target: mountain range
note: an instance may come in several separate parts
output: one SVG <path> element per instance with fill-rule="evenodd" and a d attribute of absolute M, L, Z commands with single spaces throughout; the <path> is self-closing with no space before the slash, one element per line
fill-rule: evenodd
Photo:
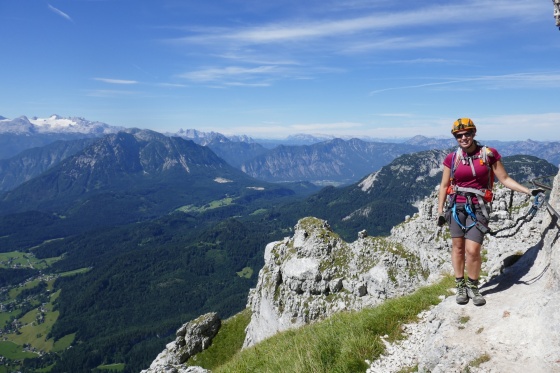
<path fill-rule="evenodd" d="M 43 356 L 29 359 L 26 366 L 51 367 L 51 372 L 87 372 L 109 363 L 124 363 L 124 372 L 137 372 L 148 364 L 179 325 L 205 312 L 214 311 L 227 318 L 244 308 L 249 289 L 256 284 L 256 274 L 263 265 L 263 254 L 266 244 L 290 235 L 296 222 L 306 216 L 316 216 L 327 221 L 344 239 L 354 239 L 363 228 L 373 235 L 387 235 L 393 227 L 415 212 L 417 202 L 434 191 L 441 177 L 441 161 L 448 150 L 438 149 L 399 153 L 401 144 L 384 143 L 379 149 L 362 140 L 331 140 L 313 145 L 280 147 L 282 158 L 275 167 L 288 167 L 291 162 L 300 162 L 291 154 L 300 154 L 301 164 L 322 164 L 319 171 L 342 159 L 347 165 L 370 162 L 356 154 L 368 154 L 373 158 L 389 153 L 378 170 L 361 170 L 350 177 L 358 180 L 343 187 L 328 186 L 320 190 L 308 182 L 272 183 L 252 177 L 240 169 L 253 151 L 266 155 L 275 150 L 247 141 L 233 141 L 216 133 L 205 146 L 178 136 L 169 136 L 149 130 L 128 129 L 105 134 L 51 143 L 40 148 L 26 150 L 0 162 L 0 180 L 6 180 L 4 191 L 0 195 L 0 253 L 24 252 L 29 262 L 36 257 L 36 263 L 24 268 L 0 267 L 0 281 L 16 288 L 27 277 L 26 292 L 17 298 L 9 291 L 0 292 L 0 304 L 10 310 L 9 317 L 0 319 L 0 326 L 10 330 L 3 334 L 20 346 L 29 344 L 42 351 Z M 524 155 L 503 157 L 506 168 L 520 182 L 556 173 L 558 169 L 546 160 Z M 246 159 L 236 167 L 213 151 L 211 144 L 228 146 L 232 159 L 237 146 L 246 148 Z M 31 333 L 22 331 L 35 330 L 34 315 L 44 311 L 51 319 L 49 328 Z M 67 341 L 73 347 L 59 351 L 45 349 L 58 341 Z M 14 319 L 32 321 L 25 325 L 13 323 Z M 327 158 L 327 152 L 336 152 L 338 156 Z M 13 370 L 23 368 L 15 363 Z"/>
<path fill-rule="evenodd" d="M 244 135 L 227 136 L 214 132 L 203 132 L 195 130 L 181 130 L 174 134 L 165 134 L 170 137 L 181 137 L 207 147 L 231 165 L 258 179 L 271 182 L 312 182 L 318 185 L 347 185 L 357 181 L 366 175 L 379 169 L 400 155 L 434 149 L 451 149 L 456 145 L 453 139 L 435 139 L 418 135 L 408 139 L 393 140 L 389 141 L 376 139 L 335 139 L 325 136 L 295 135 L 283 140 L 256 140 Z M 14 120 L 4 119 L 0 121 L 0 146 L 0 171 L 0 191 L 8 190 L 44 171 L 55 163 L 43 164 L 38 167 L 34 166 L 33 153 L 20 153 L 24 150 L 52 143 L 57 140 L 66 140 L 98 137 L 108 133 L 115 133 L 124 129 L 97 122 L 91 122 L 81 118 L 64 118 L 54 115 L 49 118 L 31 118 L 21 117 Z M 538 142 L 529 140 L 510 142 L 483 140 L 481 142 L 498 149 L 503 156 L 523 154 L 535 156 L 546 160 L 557 166 L 560 162 L 560 142 Z M 78 150 L 80 144 L 62 146 Z M 61 156 L 68 154 L 69 149 L 60 149 Z M 53 161 L 58 157 L 54 154 L 56 145 L 52 145 Z"/>
<path fill-rule="evenodd" d="M 226 163 L 209 149 L 178 137 L 170 137 L 148 130 L 130 130 L 107 135 L 94 141 L 88 140 L 75 145 L 88 145 L 79 151 L 75 148 L 62 146 L 67 143 L 59 143 L 58 149 L 74 154 L 60 161 L 37 176 L 0 195 L 1 216 L 20 216 L 24 220 L 29 220 L 32 214 L 35 228 L 32 233 L 21 232 L 24 240 L 39 243 L 46 239 L 65 236 L 70 229 L 74 234 L 98 227 L 112 226 L 151 219 L 164 215 L 181 208 L 194 210 L 216 200 L 223 200 L 228 209 L 243 210 L 247 208 L 247 202 L 295 195 L 294 191 L 283 185 L 272 184 L 254 179 Z M 53 157 L 51 152 L 34 150 L 35 162 L 27 162 L 32 165 L 49 163 L 53 158 L 62 159 L 60 155 Z M 17 244 L 19 236 L 12 234 L 3 239 L 5 247 L 11 247 L 7 241 Z"/>

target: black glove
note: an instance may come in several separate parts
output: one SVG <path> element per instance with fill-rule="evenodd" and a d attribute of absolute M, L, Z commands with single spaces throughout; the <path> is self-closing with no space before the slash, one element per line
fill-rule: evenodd
<path fill-rule="evenodd" d="M 540 193 L 544 193 L 546 192 L 542 189 L 531 189 L 531 195 L 534 196 L 538 195 Z"/>
<path fill-rule="evenodd" d="M 445 218 L 444 214 L 440 214 L 438 218 L 437 225 L 440 227 L 444 226 L 446 222 L 446 218 Z"/>

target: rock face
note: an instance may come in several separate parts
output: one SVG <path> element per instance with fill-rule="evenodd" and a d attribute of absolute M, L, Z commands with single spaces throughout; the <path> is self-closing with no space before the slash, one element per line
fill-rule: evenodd
<path fill-rule="evenodd" d="M 490 267 L 494 270 L 489 274 L 488 282 L 480 288 L 488 303 L 483 307 L 475 307 L 472 303 L 462 306 L 456 305 L 454 297 L 449 297 L 436 307 L 420 316 L 420 323 L 406 326 L 407 340 L 392 345 L 387 343 L 387 354 L 371 364 L 368 373 L 388 373 L 401 371 L 404 367 L 417 366 L 419 372 L 484 372 L 489 373 L 512 372 L 560 372 L 560 292 L 560 258 L 559 225 L 557 217 L 543 209 L 530 223 L 521 228 L 498 234 L 498 238 L 490 237 L 485 243 L 488 251 Z M 549 202 L 556 211 L 560 210 L 560 174 L 555 179 Z M 519 258 L 513 265 L 510 259 L 513 255 Z"/>
<path fill-rule="evenodd" d="M 368 237 L 362 231 L 359 239 L 352 243 L 346 243 L 333 232 L 325 221 L 308 216 L 297 223 L 293 237 L 268 244 L 265 251 L 265 264 L 259 275 L 257 287 L 250 293 L 249 302 L 253 315 L 246 331 L 245 347 L 250 346 L 280 331 L 300 326 L 326 317 L 342 310 L 357 310 L 378 304 L 388 298 L 408 293 L 418 285 L 426 283 L 429 273 L 423 269 L 419 258 L 408 253 L 399 243 L 382 238 Z"/>
<path fill-rule="evenodd" d="M 559 226 L 557 218 L 546 212 L 531 238 L 538 238 L 536 243 L 522 232 L 516 234 L 516 244 L 526 248 L 525 253 L 513 266 L 506 268 L 482 287 L 482 294 L 486 296 L 489 305 L 479 309 L 474 307 L 457 307 L 450 298 L 434 310 L 430 318 L 431 331 L 426 330 L 426 341 L 423 345 L 418 361 L 419 371 L 426 372 L 446 372 L 461 368 L 482 357 L 488 360 L 480 364 L 480 371 L 493 372 L 560 372 L 560 296 L 558 292 L 560 285 L 560 257 Z M 560 210 L 559 176 L 557 175 L 549 201 L 556 211 Z M 468 320 L 460 331 L 457 320 Z"/>
<path fill-rule="evenodd" d="M 204 350 L 209 347 L 213 338 L 217 333 L 221 325 L 221 321 L 216 313 L 209 313 L 185 324 L 178 329 L 176 333 L 176 340 L 168 344 L 165 350 L 161 353 L 157 357 L 147 370 L 143 370 L 142 373 L 203 373 L 208 371 L 198 367 L 187 367 L 182 365 L 192 356 Z"/>
<path fill-rule="evenodd" d="M 493 233 L 486 235 L 483 248 L 483 274 L 481 290 L 488 303 L 483 307 L 476 307 L 470 303 L 464 306 L 457 305 L 453 296 L 447 298 L 438 306 L 419 315 L 420 322 L 403 328 L 408 339 L 393 345 L 386 343 L 388 354 L 371 363 L 369 373 L 399 372 L 406 368 L 417 367 L 419 372 L 560 372 L 560 278 L 560 248 L 558 220 L 543 207 L 531 216 L 531 200 L 527 197 L 496 185 L 490 227 Z M 268 244 L 265 250 L 265 263 L 259 274 L 257 286 L 249 294 L 248 305 L 252 311 L 252 318 L 246 330 L 245 347 L 251 346 L 279 332 L 324 319 L 337 312 L 374 306 L 389 298 L 407 294 L 452 272 L 450 260 L 451 241 L 447 228 L 436 228 L 437 190 L 417 205 L 418 212 L 393 228 L 389 237 L 371 237 L 363 230 L 357 232 L 357 240 L 349 244 L 333 232 L 326 221 L 311 217 L 301 219 L 295 227 L 293 236 Z M 178 330 L 177 341 L 170 343 L 146 372 L 206 372 L 202 370 L 189 371 L 180 365 L 193 353 L 182 351 L 193 330 L 206 329 L 187 325 Z M 560 174 L 556 178 L 550 200 L 552 206 L 560 211 Z"/>
<path fill-rule="evenodd" d="M 450 260 L 451 241 L 447 229 L 437 229 L 435 222 L 437 214 L 437 195 L 435 190 L 431 196 L 418 204 L 419 212 L 394 228 L 389 237 L 368 237 L 365 231 L 357 232 L 357 240 L 351 243 L 345 242 L 332 231 L 326 221 L 310 217 L 302 219 L 296 225 L 293 237 L 268 244 L 265 251 L 265 264 L 259 274 L 259 280 L 256 288 L 251 290 L 248 302 L 253 314 L 246 331 L 245 347 L 250 346 L 281 331 L 301 326 L 327 317 L 342 310 L 356 310 L 376 305 L 389 298 L 408 294 L 420 287 L 433 282 L 452 271 Z M 494 236 L 487 235 L 485 245 L 487 258 L 483 270 L 499 275 L 504 269 L 507 258 L 525 253 L 528 249 L 538 244 L 540 238 L 538 231 L 545 211 L 540 211 L 529 222 L 522 218 L 530 207 L 529 197 L 498 187 L 493 207 L 491 228 L 499 233 Z"/>

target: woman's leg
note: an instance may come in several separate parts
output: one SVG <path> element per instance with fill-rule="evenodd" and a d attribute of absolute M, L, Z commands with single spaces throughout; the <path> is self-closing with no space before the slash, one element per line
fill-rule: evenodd
<path fill-rule="evenodd" d="M 481 250 L 482 244 L 466 239 L 465 242 L 466 260 L 466 264 L 467 274 L 470 279 L 474 280 L 478 280 L 480 275 L 482 259 L 481 258 Z"/>
<path fill-rule="evenodd" d="M 468 278 L 469 278 L 466 283 L 467 296 L 472 299 L 475 306 L 483 306 L 486 302 L 479 290 L 479 278 L 481 270 L 481 250 L 482 244 L 467 239 L 465 247 L 466 255 L 466 266 Z"/>
<path fill-rule="evenodd" d="M 452 263 L 456 280 L 456 302 L 459 304 L 464 304 L 468 303 L 469 299 L 467 294 L 466 283 L 464 279 L 465 263 L 465 239 L 462 237 L 456 237 L 452 239 Z"/>
<path fill-rule="evenodd" d="M 456 278 L 463 278 L 465 269 L 465 252 L 466 246 L 465 242 L 466 240 L 462 237 L 456 237 L 452 239 L 452 251 L 451 255 L 453 270 L 454 268 L 454 273 Z"/>

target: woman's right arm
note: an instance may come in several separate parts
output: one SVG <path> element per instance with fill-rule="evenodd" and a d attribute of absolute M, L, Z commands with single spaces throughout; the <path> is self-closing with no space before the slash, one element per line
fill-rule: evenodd
<path fill-rule="evenodd" d="M 444 206 L 447 195 L 447 189 L 449 185 L 450 177 L 451 173 L 450 170 L 451 169 L 444 165 L 443 170 L 442 179 L 440 184 L 438 198 L 438 214 L 442 214 L 444 209 Z"/>

